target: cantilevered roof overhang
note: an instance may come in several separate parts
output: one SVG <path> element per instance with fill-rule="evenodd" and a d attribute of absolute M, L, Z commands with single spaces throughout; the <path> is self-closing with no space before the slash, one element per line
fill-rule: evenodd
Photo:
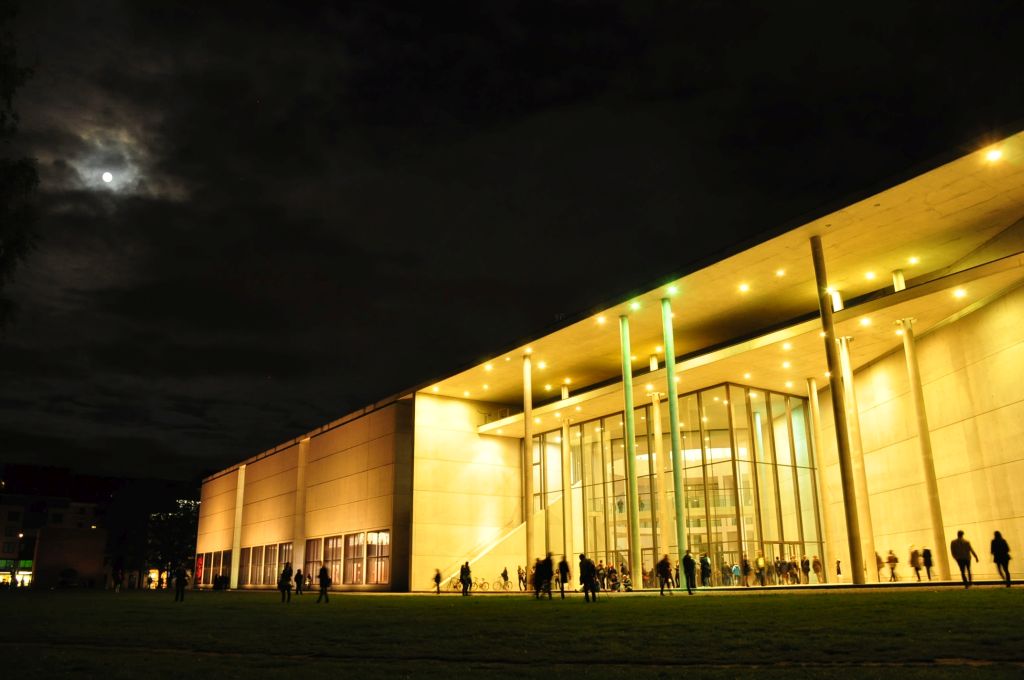
<path fill-rule="evenodd" d="M 831 286 L 853 305 L 837 315 L 838 333 L 855 336 L 853 358 L 855 366 L 900 345 L 893 323 L 900 317 L 915 316 L 919 334 L 1024 280 L 1019 255 L 1024 215 L 1024 131 L 849 206 L 609 308 L 420 390 L 424 392 L 510 405 L 513 411 L 522 405 L 522 356 L 529 347 L 533 358 L 535 403 L 546 405 L 536 411 L 539 418 L 560 408 L 574 408 L 589 400 L 595 416 L 602 407 L 596 400 L 602 391 L 622 394 L 618 317 L 628 313 L 638 390 L 664 377 L 664 369 L 645 376 L 652 353 L 664 364 L 659 303 L 671 286 L 677 356 L 685 358 L 679 366 L 681 392 L 728 380 L 797 394 L 806 393 L 804 382 L 809 376 L 824 381 L 824 353 L 819 336 L 817 294 L 808 240 L 816 234 L 822 238 Z M 902 269 L 909 289 L 894 293 L 890 272 Z M 515 416 L 502 428 L 504 436 L 522 436 L 522 427 L 512 427 Z M 621 397 L 611 397 L 605 413 L 621 409 Z M 563 383 L 571 388 L 568 402 L 559 399 Z M 685 251 L 686 242 L 664 245 Z M 951 291 L 963 287 L 966 295 L 957 298 Z M 499 426 L 492 424 L 485 429 L 494 433 Z"/>

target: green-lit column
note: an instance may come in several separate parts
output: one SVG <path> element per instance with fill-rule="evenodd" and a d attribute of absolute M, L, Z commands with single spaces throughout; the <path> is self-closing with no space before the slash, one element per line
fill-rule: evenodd
<path fill-rule="evenodd" d="M 670 428 L 672 472 L 674 492 L 675 523 L 677 546 L 677 559 L 680 566 L 687 547 L 685 528 L 684 501 L 684 491 L 682 471 L 681 448 L 679 429 L 678 394 L 675 378 L 675 353 L 671 303 L 669 298 L 662 298 L 661 303 L 664 349 Z"/>
<path fill-rule="evenodd" d="M 523 514 L 525 526 L 525 548 L 526 565 L 532 565 L 534 552 L 534 525 L 533 498 L 534 494 L 533 481 L 533 427 L 532 404 L 532 362 L 530 354 L 526 352 L 523 356 L 523 421 L 524 425 L 523 484 L 524 497 L 523 502 Z"/>
<path fill-rule="evenodd" d="M 624 398 L 624 418 L 626 443 L 627 493 L 629 519 L 630 569 L 635 589 L 642 589 L 642 564 L 640 546 L 639 505 L 636 470 L 635 429 L 629 326 L 628 316 L 624 314 L 619 316 L 620 324 L 620 344 L 622 352 L 622 367 Z"/>

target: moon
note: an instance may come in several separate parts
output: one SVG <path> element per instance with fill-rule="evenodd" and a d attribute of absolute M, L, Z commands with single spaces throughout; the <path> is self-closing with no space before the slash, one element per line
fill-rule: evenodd
<path fill-rule="evenodd" d="M 108 183 L 112 182 L 113 178 L 113 175 L 109 172 L 103 172 L 101 178 L 104 183 Z"/>

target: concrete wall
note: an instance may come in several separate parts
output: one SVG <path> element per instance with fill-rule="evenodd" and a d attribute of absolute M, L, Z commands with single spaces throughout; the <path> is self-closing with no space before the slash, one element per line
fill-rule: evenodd
<path fill-rule="evenodd" d="M 488 413 L 497 414 L 499 406 L 489 403 L 418 394 L 415 407 L 415 449 L 413 483 L 412 542 L 413 547 L 411 589 L 426 590 L 433 587 L 432 579 L 435 569 L 440 569 L 446 580 L 456 573 L 462 561 L 469 559 L 474 574 L 492 583 L 506 566 L 514 583 L 516 566 L 523 564 L 525 551 L 522 523 L 522 488 L 520 439 L 477 434 L 477 427 L 483 423 Z M 537 533 L 543 535 L 543 515 L 538 515 Z"/>
<path fill-rule="evenodd" d="M 241 534 L 241 548 L 286 542 L 304 543 L 306 538 L 318 538 L 362 531 L 387 529 L 392 531 L 391 583 L 386 590 L 408 590 L 412 469 L 412 399 L 407 399 L 375 409 L 310 435 L 305 475 L 305 536 L 294 537 L 299 443 L 294 443 L 268 455 L 251 460 L 246 465 Z M 203 481 L 197 544 L 199 553 L 231 549 L 236 493 L 237 469 Z M 339 588 L 359 587 L 337 584 Z"/>
<path fill-rule="evenodd" d="M 975 568 L 975 577 L 997 577 L 988 548 L 994 530 L 999 530 L 1018 554 L 1024 547 L 1024 381 L 1024 289 L 1018 289 L 937 331 L 918 337 L 917 345 L 946 535 L 942 551 L 962 528 L 981 559 Z M 855 372 L 855 379 L 876 549 L 884 557 L 891 548 L 900 559 L 900 578 L 912 577 L 908 562 L 910 546 L 933 548 L 913 408 L 909 392 L 902 348 Z M 827 388 L 821 395 L 823 448 L 821 459 L 832 502 L 825 512 L 836 556 L 843 561 L 845 582 L 850 573 L 830 400 Z"/>

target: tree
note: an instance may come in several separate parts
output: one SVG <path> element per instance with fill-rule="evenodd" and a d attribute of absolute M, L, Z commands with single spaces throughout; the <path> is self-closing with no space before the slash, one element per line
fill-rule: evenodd
<path fill-rule="evenodd" d="M 25 261 L 34 246 L 36 215 L 34 200 L 38 186 L 38 174 L 35 162 L 32 158 L 16 157 L 12 150 L 12 143 L 17 131 L 18 117 L 14 107 L 14 94 L 23 85 L 31 74 L 31 70 L 18 64 L 12 25 L 17 13 L 17 4 L 12 0 L 0 0 L 0 329 L 10 320 L 15 306 L 5 293 L 6 286 L 10 283 L 19 264 Z"/>
<path fill-rule="evenodd" d="M 163 568 L 167 565 L 174 566 L 181 563 L 188 563 L 194 552 L 197 534 L 199 502 L 192 500 L 177 500 L 173 511 L 153 513 L 150 515 L 147 536 L 147 557 L 150 565 Z"/>

